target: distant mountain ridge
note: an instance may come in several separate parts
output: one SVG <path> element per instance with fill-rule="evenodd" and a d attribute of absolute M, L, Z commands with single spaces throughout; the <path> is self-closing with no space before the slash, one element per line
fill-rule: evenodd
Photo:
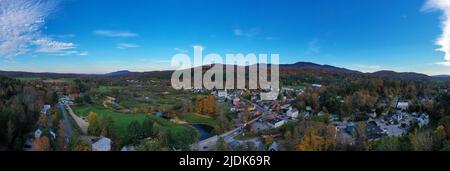
<path fill-rule="evenodd" d="M 293 70 L 293 73 L 298 72 L 304 72 L 323 71 L 323 73 L 333 73 L 349 74 L 381 78 L 406 79 L 424 80 L 439 79 L 450 79 L 450 75 L 443 75 L 429 76 L 425 74 L 418 73 L 412 72 L 402 72 L 388 71 L 384 70 L 371 73 L 364 73 L 359 71 L 351 70 L 346 68 L 342 68 L 329 65 L 323 65 L 310 62 L 299 62 L 291 64 L 279 64 L 280 70 Z M 15 77 L 37 77 L 52 78 L 75 77 L 159 77 L 163 78 L 170 77 L 172 71 L 159 71 L 137 72 L 132 72 L 128 70 L 122 70 L 104 74 L 87 74 L 65 73 L 36 73 L 32 72 L 12 71 L 0 71 L 0 76 Z M 205 69 L 210 68 L 205 66 L 204 66 Z"/>
<path fill-rule="evenodd" d="M 320 69 L 333 71 L 349 73 L 361 73 L 361 72 L 344 68 L 341 68 L 329 65 L 322 65 L 310 62 L 296 62 L 298 63 L 290 64 L 282 64 L 281 63 L 280 68 L 305 68 Z"/>
<path fill-rule="evenodd" d="M 412 72 L 399 72 L 383 70 L 381 71 L 379 71 L 371 73 L 370 72 L 370 76 L 383 78 L 383 77 L 387 78 L 400 79 L 406 79 L 423 80 L 429 80 L 434 78 L 425 74 L 418 73 Z"/>
<path fill-rule="evenodd" d="M 119 76 L 126 75 L 132 73 L 128 70 L 122 70 L 120 71 L 113 72 L 105 74 L 103 75 L 107 76 Z"/>
<path fill-rule="evenodd" d="M 434 76 L 433 77 L 433 78 L 437 78 L 446 79 L 450 79 L 450 75 L 436 75 Z"/>

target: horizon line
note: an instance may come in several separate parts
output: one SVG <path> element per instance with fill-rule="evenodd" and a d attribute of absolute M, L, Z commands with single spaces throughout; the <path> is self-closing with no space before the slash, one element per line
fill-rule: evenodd
<path fill-rule="evenodd" d="M 15 72 L 26 73 L 45 74 L 58 74 L 79 75 L 104 75 L 116 72 L 125 71 L 127 71 L 133 73 L 138 73 L 155 72 L 174 71 L 173 69 L 161 70 L 156 70 L 158 69 L 153 70 L 141 71 L 135 71 L 127 69 L 124 69 L 120 70 L 115 70 L 107 72 L 90 73 L 88 72 L 85 73 L 81 72 L 62 72 L 54 71 L 56 72 L 46 71 L 37 71 L 15 70 L 0 70 L 0 72 Z M 350 69 L 346 67 L 343 67 L 326 64 L 322 64 L 311 62 L 302 61 L 302 62 L 289 63 L 279 64 L 280 65 L 291 65 L 301 63 L 307 63 L 324 66 L 329 66 L 347 70 L 352 71 L 360 72 L 361 73 L 368 74 L 380 72 L 385 71 L 390 71 L 398 73 L 412 73 L 421 74 L 432 77 L 445 75 L 446 76 L 450 76 L 450 74 L 443 74 L 431 75 L 420 72 L 410 71 L 403 72 L 392 70 L 378 70 L 371 72 L 366 72 L 356 69 Z M 272 65 L 269 63 L 255 63 L 257 64 L 245 65 L 240 65 L 234 64 L 234 66 L 242 66 L 247 67 L 252 65 L 256 65 L 263 64 Z M 227 65 L 232 65 L 230 64 L 215 63 L 213 64 L 205 64 L 200 66 L 207 66 L 221 64 L 226 66 Z M 190 68 L 201 67 L 199 66 L 194 66 L 196 67 L 192 67 Z"/>

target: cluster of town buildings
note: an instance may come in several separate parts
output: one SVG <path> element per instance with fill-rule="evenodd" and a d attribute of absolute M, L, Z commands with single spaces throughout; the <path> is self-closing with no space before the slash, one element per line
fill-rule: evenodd
<path fill-rule="evenodd" d="M 243 100 L 242 95 L 244 91 L 233 91 L 219 90 L 214 93 L 219 99 L 226 99 L 231 102 L 232 106 L 230 111 L 240 113 L 249 111 L 253 114 L 253 118 L 259 118 L 256 122 L 252 122 L 249 131 L 258 131 L 266 129 L 271 129 L 278 128 L 289 122 L 296 121 L 300 118 L 309 118 L 312 116 L 323 116 L 325 112 L 313 113 L 311 106 L 307 106 L 303 109 L 298 109 L 292 106 L 295 99 L 287 99 L 284 95 L 283 99 L 265 100 L 267 101 L 259 100 L 257 91 L 251 93 L 250 100 Z M 388 113 L 378 113 L 374 110 L 367 113 L 369 118 L 366 122 L 366 133 L 369 140 L 376 140 L 388 136 L 401 136 L 405 135 L 415 126 L 422 127 L 428 125 L 430 121 L 429 115 L 425 113 L 408 113 L 407 111 L 410 105 L 408 101 L 399 101 L 397 97 L 392 104 L 394 110 Z M 356 130 L 356 123 L 349 118 L 339 119 L 338 115 L 329 114 L 329 120 L 336 128 L 337 133 L 339 137 L 347 137 L 348 144 L 352 144 L 357 136 Z M 281 93 L 291 93 L 300 94 L 305 92 L 300 89 L 282 88 Z M 275 142 L 271 146 L 270 150 L 278 149 L 279 144 Z M 323 86 L 318 84 L 314 84 L 311 88 L 319 88 Z M 248 121 L 241 121 L 241 125 L 246 125 Z M 264 109 L 255 108 L 257 106 Z M 260 116 L 264 113 L 267 113 L 263 116 Z"/>

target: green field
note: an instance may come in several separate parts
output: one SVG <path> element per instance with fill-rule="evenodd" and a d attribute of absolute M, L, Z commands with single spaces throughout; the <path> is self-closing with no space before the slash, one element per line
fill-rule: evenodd
<path fill-rule="evenodd" d="M 96 106 L 89 106 L 85 105 L 87 106 L 82 106 L 74 107 L 74 111 L 81 116 L 88 116 L 89 112 L 94 112 L 99 115 L 110 115 L 115 122 L 115 127 L 118 129 L 119 133 L 122 137 L 126 135 L 127 128 L 130 123 L 134 121 L 139 121 L 141 122 L 148 118 L 152 120 L 160 126 L 167 129 L 173 133 L 179 135 L 177 134 L 182 134 L 186 131 L 192 131 L 195 129 L 190 127 L 182 125 L 177 124 L 158 117 L 154 115 L 136 114 L 130 114 L 120 113 L 113 110 Z"/>
<path fill-rule="evenodd" d="M 107 95 L 112 93 L 112 91 L 116 90 L 120 90 L 123 88 L 119 86 L 99 86 L 97 92 L 98 90 L 98 93 Z"/>
<path fill-rule="evenodd" d="M 16 77 L 15 79 L 22 81 L 28 81 L 41 80 L 41 78 L 37 77 Z"/>
<path fill-rule="evenodd" d="M 209 125 L 213 127 L 214 127 L 219 124 L 217 120 L 211 117 L 207 116 L 203 116 L 196 114 L 188 113 L 184 115 L 184 119 L 188 122 L 192 124 L 204 124 Z"/>

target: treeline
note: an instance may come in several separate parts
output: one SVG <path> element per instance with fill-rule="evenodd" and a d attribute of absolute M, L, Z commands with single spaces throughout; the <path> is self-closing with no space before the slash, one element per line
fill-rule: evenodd
<path fill-rule="evenodd" d="M 311 106 L 314 113 L 315 112 L 319 112 L 326 108 L 330 113 L 339 114 L 341 118 L 346 117 L 353 117 L 357 120 L 364 120 L 368 111 L 375 109 L 378 114 L 386 111 L 395 99 L 404 100 L 410 102 L 411 106 L 411 110 L 423 111 L 432 114 L 432 112 L 428 103 L 434 100 L 440 91 L 441 87 L 436 84 L 431 84 L 427 82 L 404 80 L 398 80 L 371 78 L 362 79 L 343 81 L 332 84 L 326 84 L 320 88 L 307 88 L 304 93 L 298 96 L 294 107 L 301 109 L 305 109 L 306 106 Z"/>
<path fill-rule="evenodd" d="M 34 130 L 35 127 L 38 120 L 40 110 L 43 105 L 54 101 L 53 96 L 51 92 L 42 87 L 38 87 L 34 85 L 22 82 L 17 80 L 4 77 L 0 77 L 0 146 L 12 150 L 21 150 L 24 143 L 26 134 Z"/>
<path fill-rule="evenodd" d="M 386 137 L 382 139 L 374 141 L 369 141 L 367 137 L 367 125 L 363 122 L 355 122 L 355 136 L 352 143 L 348 143 L 348 138 L 342 137 L 336 133 L 336 129 L 332 124 L 328 124 L 321 122 L 303 120 L 298 123 L 293 123 L 283 126 L 280 131 L 283 138 L 282 143 L 284 150 L 295 151 L 450 151 L 450 143 L 448 127 L 449 122 L 442 122 L 436 126 L 432 126 L 421 128 L 417 128 L 407 135 L 398 137 Z"/>
<path fill-rule="evenodd" d="M 368 150 L 379 151 L 445 151 L 450 150 L 450 93 L 448 90 L 450 86 L 450 82 L 431 80 L 427 81 L 407 79 L 398 79 L 367 77 L 351 77 L 340 81 L 312 82 L 324 85 L 321 87 L 307 87 L 303 93 L 297 96 L 294 106 L 301 110 L 305 110 L 308 105 L 312 108 L 313 119 L 288 125 L 282 128 L 283 146 L 289 150 L 313 151 L 336 150 L 349 150 L 364 151 Z M 368 112 L 375 112 L 379 114 L 385 113 L 392 114 L 395 110 L 392 104 L 396 100 L 409 102 L 408 112 L 424 112 L 431 116 L 431 124 L 425 128 L 420 128 L 413 127 L 408 135 L 400 137 L 389 137 L 375 141 L 368 141 L 366 130 L 368 126 L 364 123 L 368 118 Z M 352 145 L 348 145 L 348 142 L 342 142 L 338 134 L 335 142 L 329 141 L 328 137 L 336 135 L 332 130 L 333 126 L 328 124 L 327 119 L 321 120 L 315 119 L 318 112 L 325 113 L 324 117 L 328 117 L 328 114 L 337 114 L 341 120 L 348 117 L 355 122 L 356 131 Z"/>

